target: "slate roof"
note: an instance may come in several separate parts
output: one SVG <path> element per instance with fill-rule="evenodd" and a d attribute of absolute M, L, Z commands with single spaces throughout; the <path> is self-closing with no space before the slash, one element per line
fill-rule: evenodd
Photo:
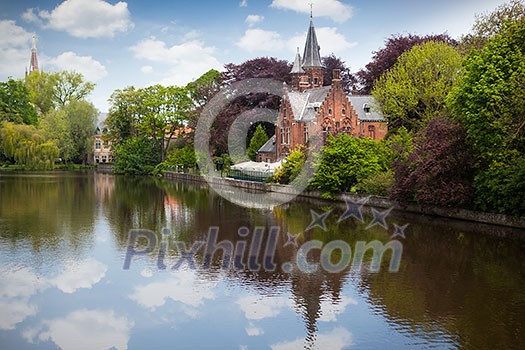
<path fill-rule="evenodd" d="M 276 136 L 275 134 L 256 152 L 261 153 L 276 153 Z"/>
<path fill-rule="evenodd" d="M 302 67 L 305 68 L 310 67 L 308 68 L 317 67 L 323 67 L 321 61 L 320 51 L 320 47 L 318 43 L 314 27 L 312 18 L 310 18 L 310 25 L 307 36 L 303 57 Z"/>
<path fill-rule="evenodd" d="M 380 108 L 378 104 L 372 95 L 348 95 L 347 97 L 355 110 L 360 120 L 363 121 L 386 122 L 387 121 L 382 114 Z M 369 112 L 364 111 L 368 106 Z"/>
<path fill-rule="evenodd" d="M 317 110 L 325 99 L 331 87 L 332 86 L 325 86 L 323 87 L 305 90 L 304 92 L 290 91 L 287 94 L 289 100 L 292 108 L 293 115 L 295 120 L 300 121 L 310 121 L 314 120 L 317 114 Z"/>
<path fill-rule="evenodd" d="M 302 69 L 301 62 L 301 57 L 299 53 L 299 48 L 297 48 L 297 51 L 293 66 L 291 72 L 292 74 L 297 73 L 301 74 L 306 72 Z"/>

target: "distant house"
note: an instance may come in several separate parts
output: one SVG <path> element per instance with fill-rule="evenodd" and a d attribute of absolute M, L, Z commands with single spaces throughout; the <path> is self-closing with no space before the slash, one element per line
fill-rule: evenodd
<path fill-rule="evenodd" d="M 113 154 L 111 150 L 111 141 L 104 139 L 103 135 L 107 134 L 108 130 L 105 124 L 105 120 L 106 114 L 100 114 L 98 120 L 96 130 L 94 135 L 93 164 L 103 163 L 114 162 L 114 158 Z"/>
<path fill-rule="evenodd" d="M 340 71 L 336 69 L 332 73 L 332 84 L 328 86 L 322 86 L 325 72 L 321 61 L 320 50 L 317 40 L 313 21 L 311 16 L 303 57 L 297 52 L 291 72 L 292 78 L 291 87 L 285 86 L 277 120 L 275 135 L 258 151 L 257 161 L 274 162 L 287 156 L 295 148 L 299 145 L 308 145 L 309 138 L 313 135 L 321 136 L 326 143 L 327 135 L 348 134 L 354 137 L 367 137 L 378 140 L 384 138 L 388 130 L 387 121 L 382 115 L 374 98 L 369 95 L 347 95 L 341 84 Z"/>

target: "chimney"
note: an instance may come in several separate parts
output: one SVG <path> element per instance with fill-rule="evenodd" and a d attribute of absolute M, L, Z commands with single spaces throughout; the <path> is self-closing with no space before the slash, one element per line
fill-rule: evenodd
<path fill-rule="evenodd" d="M 332 73 L 333 75 L 332 83 L 332 87 L 336 87 L 338 88 L 342 86 L 341 84 L 340 75 L 340 69 L 333 69 Z"/>

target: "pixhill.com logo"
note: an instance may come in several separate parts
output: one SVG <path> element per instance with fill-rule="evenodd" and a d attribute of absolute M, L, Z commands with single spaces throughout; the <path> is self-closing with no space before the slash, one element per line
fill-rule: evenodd
<path fill-rule="evenodd" d="M 326 243 L 320 240 L 308 240 L 301 242 L 300 238 L 303 233 L 317 228 L 327 232 L 326 219 L 333 213 L 331 209 L 320 214 L 311 208 L 311 222 L 303 231 L 295 234 L 281 232 L 281 227 L 277 226 L 266 227 L 256 226 L 251 230 L 245 226 L 238 228 L 236 240 L 219 240 L 220 227 L 214 226 L 209 228 L 205 240 L 198 240 L 191 243 L 174 239 L 176 237 L 170 229 L 164 228 L 160 236 L 149 230 L 135 229 L 130 231 L 123 269 L 130 269 L 133 259 L 140 256 L 154 256 L 158 270 L 177 270 L 183 268 L 206 270 L 211 268 L 216 269 L 257 272 L 262 271 L 272 272 L 279 269 L 286 273 L 292 273 L 295 269 L 305 273 L 312 273 L 322 269 L 330 273 L 337 273 L 349 268 L 360 269 L 366 266 L 369 272 L 378 272 L 383 264 L 384 257 L 389 257 L 388 272 L 395 272 L 399 270 L 403 250 L 403 246 L 399 238 L 405 238 L 405 231 L 409 225 L 392 224 L 393 230 L 386 221 L 393 208 L 380 211 L 372 207 L 371 211 L 372 217 L 365 229 L 379 226 L 389 233 L 389 240 L 384 243 L 378 240 L 366 241 L 356 241 L 354 246 L 343 240 L 333 240 Z M 355 220 L 366 224 L 363 214 L 363 208 L 369 198 L 356 201 L 346 198 L 346 211 L 338 218 L 337 224 L 349 220 Z M 295 252 L 291 260 L 278 264 L 276 257 L 280 241 L 283 248 L 292 247 Z M 283 243 L 284 234 L 286 238 Z"/>

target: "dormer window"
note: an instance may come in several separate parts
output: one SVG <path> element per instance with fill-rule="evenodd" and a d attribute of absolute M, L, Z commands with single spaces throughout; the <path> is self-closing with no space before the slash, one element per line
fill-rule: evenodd
<path fill-rule="evenodd" d="M 365 113 L 370 113 L 370 107 L 366 102 L 363 106 L 363 109 Z"/>

